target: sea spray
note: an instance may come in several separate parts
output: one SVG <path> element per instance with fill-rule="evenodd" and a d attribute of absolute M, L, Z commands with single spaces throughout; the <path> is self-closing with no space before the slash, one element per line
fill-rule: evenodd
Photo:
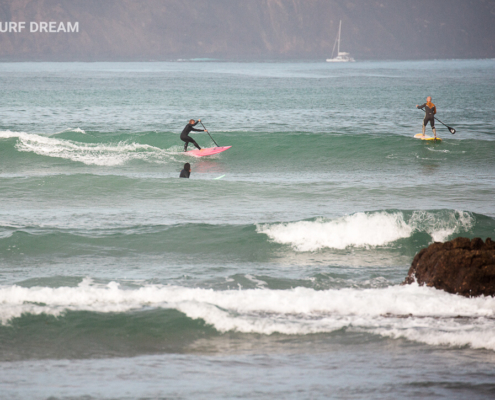
<path fill-rule="evenodd" d="M 415 231 L 423 231 L 429 234 L 434 241 L 442 242 L 447 240 L 451 235 L 459 233 L 465 233 L 470 231 L 476 223 L 476 217 L 470 212 L 455 210 L 444 210 L 434 213 L 426 211 L 415 211 L 410 218 L 409 223 Z"/>

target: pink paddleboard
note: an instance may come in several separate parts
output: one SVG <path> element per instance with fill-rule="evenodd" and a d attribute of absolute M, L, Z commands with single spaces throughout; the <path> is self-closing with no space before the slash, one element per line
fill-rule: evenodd
<path fill-rule="evenodd" d="M 227 150 L 233 146 L 222 146 L 224 147 L 204 148 L 198 151 L 197 149 L 188 151 L 185 153 L 191 155 L 198 157 L 208 156 L 220 153 Z"/>

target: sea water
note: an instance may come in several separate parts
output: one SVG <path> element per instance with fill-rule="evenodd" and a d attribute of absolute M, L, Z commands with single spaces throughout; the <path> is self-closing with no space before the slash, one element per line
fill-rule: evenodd
<path fill-rule="evenodd" d="M 160 63 L 0 63 L 0 391 L 2 399 L 267 398 L 446 398 L 473 399 L 495 397 L 495 298 L 465 298 L 418 285 L 401 286 L 416 252 L 434 242 L 459 237 L 495 237 L 495 60 L 376 62 L 334 65 L 321 62 L 275 63 L 180 62 Z M 190 118 L 201 119 L 218 144 L 232 149 L 212 157 L 196 158 L 183 154 L 179 134 Z M 458 131 L 454 136 L 437 121 L 437 133 L 443 142 L 423 142 L 412 137 L 421 131 L 423 112 L 414 108 L 431 94 L 441 120 Z M 202 147 L 214 146 L 208 134 L 192 134 Z M 185 162 L 191 163 L 191 179 L 177 178 Z"/>

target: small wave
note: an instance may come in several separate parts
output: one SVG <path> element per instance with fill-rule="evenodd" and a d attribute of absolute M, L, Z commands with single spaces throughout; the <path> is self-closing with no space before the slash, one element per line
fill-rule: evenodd
<path fill-rule="evenodd" d="M 286 223 L 268 224 L 257 224 L 257 233 L 266 234 L 270 239 L 277 243 L 290 245 L 295 251 L 314 251 L 324 248 L 344 249 L 348 247 L 372 247 L 383 246 L 400 239 L 408 238 L 417 232 L 424 232 L 430 235 L 434 241 L 443 241 L 452 234 L 467 231 L 475 224 L 475 218 L 471 213 L 462 211 L 442 211 L 438 212 L 414 211 L 409 218 L 404 212 L 392 212 L 383 211 L 367 213 L 362 212 L 338 218 L 330 221 L 320 218 L 313 221 L 302 221 Z"/>
<path fill-rule="evenodd" d="M 82 143 L 73 141 L 54 138 L 22 132 L 0 131 L 0 138 L 17 138 L 16 150 L 23 152 L 31 152 L 40 155 L 50 157 L 57 157 L 83 163 L 87 165 L 112 166 L 121 165 L 132 160 L 144 160 L 150 162 L 161 163 L 165 163 L 165 157 L 168 153 L 164 150 L 150 145 L 124 142 L 113 144 L 89 143 Z M 78 128 L 71 131 L 86 133 Z"/>
<path fill-rule="evenodd" d="M 67 128 L 59 132 L 55 133 L 56 134 L 60 134 L 66 132 L 73 132 L 85 134 L 87 133 L 83 130 L 79 128 Z"/>
<path fill-rule="evenodd" d="M 495 327 L 495 297 L 466 298 L 430 288 L 413 285 L 368 289 L 317 290 L 301 287 L 289 290 L 271 290 L 265 288 L 217 291 L 211 289 L 189 288 L 174 286 L 148 285 L 135 289 L 123 289 L 114 281 L 106 285 L 97 284 L 86 278 L 76 287 L 34 287 L 28 288 L 16 286 L 0 287 L 0 320 L 4 324 L 24 314 L 63 316 L 66 311 L 88 311 L 102 313 L 121 313 L 130 311 L 149 310 L 149 308 L 176 309 L 192 319 L 201 319 L 220 332 L 235 331 L 245 333 L 269 334 L 277 333 L 293 335 L 332 332 L 343 329 L 359 332 L 366 332 L 392 338 L 402 337 L 411 340 L 435 345 L 466 346 L 495 350 L 495 338 L 492 333 Z"/>

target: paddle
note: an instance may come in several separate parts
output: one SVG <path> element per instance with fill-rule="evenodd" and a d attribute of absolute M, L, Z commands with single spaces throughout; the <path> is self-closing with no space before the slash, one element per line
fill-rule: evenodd
<path fill-rule="evenodd" d="M 205 127 L 201 121 L 200 122 L 201 124 L 210 137 L 213 142 L 214 142 L 217 147 L 220 147 L 214 140 L 211 136 L 209 132 Z"/>
<path fill-rule="evenodd" d="M 447 127 L 449 131 L 453 134 L 457 133 L 455 132 L 457 131 L 453 128 L 448 126 L 441 121 L 435 117 L 434 116 L 435 120 L 436 120 L 446 127 Z M 425 113 L 425 110 L 421 108 L 421 111 L 422 109 Z"/>
<path fill-rule="evenodd" d="M 453 134 L 457 133 L 455 132 L 457 131 L 453 128 L 448 126 L 441 121 L 435 117 L 434 116 L 435 120 L 436 120 L 446 127 L 447 127 L 449 131 Z"/>

